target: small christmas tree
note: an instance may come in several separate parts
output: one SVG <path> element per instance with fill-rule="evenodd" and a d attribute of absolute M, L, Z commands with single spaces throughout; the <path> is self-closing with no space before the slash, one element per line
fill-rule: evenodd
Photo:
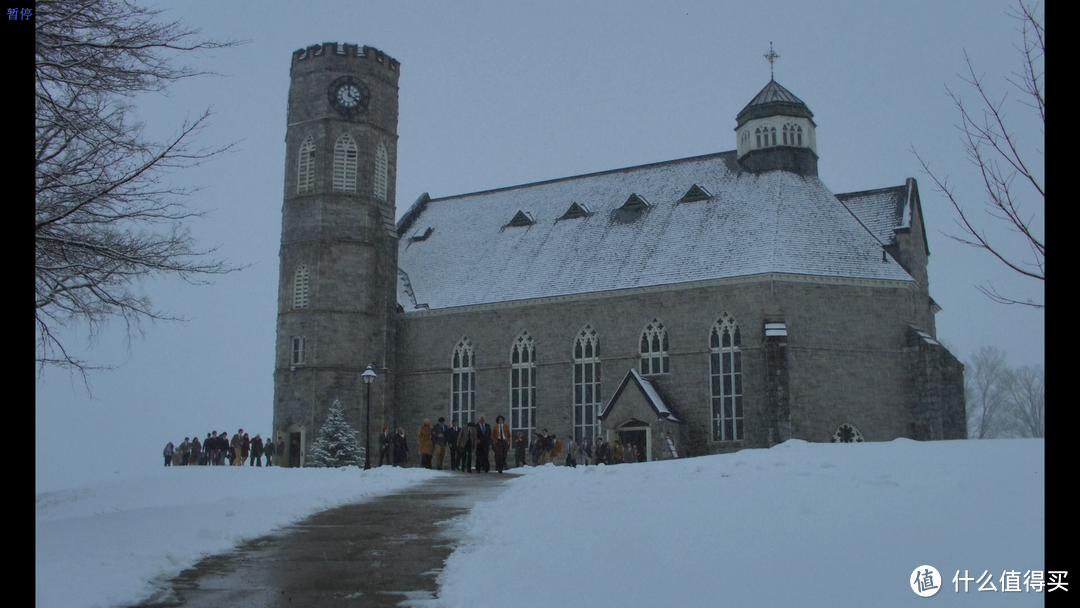
<path fill-rule="evenodd" d="M 364 451 L 357 443 L 357 432 L 346 422 L 342 406 L 339 400 L 335 399 L 330 409 L 329 414 L 320 431 L 320 435 L 312 445 L 309 462 L 310 466 L 319 467 L 341 467 L 353 465 L 363 466 Z"/>

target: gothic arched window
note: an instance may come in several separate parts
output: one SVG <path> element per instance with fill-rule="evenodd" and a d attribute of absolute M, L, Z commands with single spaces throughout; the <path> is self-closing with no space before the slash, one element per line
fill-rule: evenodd
<path fill-rule="evenodd" d="M 771 135 L 771 145 L 776 147 L 777 143 L 776 131 L 775 127 L 773 127 L 769 129 L 768 130 Z"/>
<path fill-rule="evenodd" d="M 472 344 L 467 337 L 463 337 L 455 347 L 452 360 L 452 387 L 451 420 L 456 419 L 460 422 L 462 427 L 472 420 L 475 413 L 475 364 Z"/>
<path fill-rule="evenodd" d="M 298 158 L 297 189 L 297 194 L 303 194 L 312 192 L 314 188 L 315 166 L 315 146 L 313 138 L 309 135 L 303 141 L 300 147 Z"/>
<path fill-rule="evenodd" d="M 783 128 L 783 139 L 784 145 L 795 146 L 802 146 L 802 131 L 801 126 L 794 124 L 786 124 Z"/>
<path fill-rule="evenodd" d="M 641 373 L 645 375 L 669 373 L 668 338 L 664 325 L 654 318 L 645 328 L 641 337 L 640 349 L 641 361 L 640 365 Z"/>
<path fill-rule="evenodd" d="M 743 440 L 744 435 L 741 354 L 741 334 L 735 320 L 725 312 L 713 326 L 710 333 L 710 376 L 713 425 L 713 441 Z"/>
<path fill-rule="evenodd" d="M 309 271 L 305 264 L 301 263 L 297 267 L 294 273 L 294 278 L 293 285 L 294 289 L 293 294 L 293 308 L 298 309 L 307 308 L 308 304 L 309 284 Z"/>
<path fill-rule="evenodd" d="M 532 338 L 526 331 L 522 331 L 515 340 L 512 346 L 511 359 L 510 394 L 510 428 L 515 437 L 518 432 L 522 432 L 526 442 L 530 444 L 536 424 L 536 353 Z"/>
<path fill-rule="evenodd" d="M 358 149 L 355 140 L 347 133 L 340 136 L 335 145 L 334 152 L 333 175 L 333 191 L 355 192 L 357 179 L 357 161 Z"/>
<path fill-rule="evenodd" d="M 755 129 L 757 149 L 762 147 L 762 128 L 759 127 Z M 767 144 L 767 134 L 766 136 L 766 146 Z"/>
<path fill-rule="evenodd" d="M 584 436 L 592 440 L 596 438 L 600 430 L 598 418 L 600 403 L 601 373 L 600 346 L 598 336 L 592 327 L 588 325 L 580 331 L 575 340 L 573 355 L 574 359 L 574 398 L 573 425 L 575 441 L 580 442 Z"/>
<path fill-rule="evenodd" d="M 380 143 L 375 155 L 375 170 L 373 178 L 374 190 L 374 196 L 379 199 L 385 201 L 387 197 L 388 169 L 388 155 L 385 145 Z"/>

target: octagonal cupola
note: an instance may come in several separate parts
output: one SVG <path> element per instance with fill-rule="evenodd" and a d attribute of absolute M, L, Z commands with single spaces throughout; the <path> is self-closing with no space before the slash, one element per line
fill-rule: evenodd
<path fill-rule="evenodd" d="M 736 119 L 737 157 L 745 169 L 754 172 L 784 170 L 806 175 L 817 175 L 817 164 L 815 126 L 812 113 L 804 102 L 772 79 L 739 113 Z"/>

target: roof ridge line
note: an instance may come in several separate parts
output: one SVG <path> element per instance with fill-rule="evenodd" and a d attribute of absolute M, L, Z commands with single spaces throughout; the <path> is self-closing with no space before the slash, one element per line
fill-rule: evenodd
<path fill-rule="evenodd" d="M 429 199 L 429 202 L 439 202 L 453 199 L 505 191 L 567 181 L 577 179 L 586 178 L 662 165 L 715 157 L 721 157 L 725 155 L 736 155 L 736 149 L 722 152 L 712 153 L 670 160 L 648 163 L 601 171 L 532 182 L 510 186 L 489 189 Z"/>

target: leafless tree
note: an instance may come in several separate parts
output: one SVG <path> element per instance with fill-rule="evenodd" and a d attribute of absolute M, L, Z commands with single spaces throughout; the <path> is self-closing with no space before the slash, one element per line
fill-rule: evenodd
<path fill-rule="evenodd" d="M 1006 363 L 1004 350 L 984 345 L 973 356 L 971 361 L 966 367 L 964 375 L 969 434 L 971 438 L 982 439 L 1006 436 L 1009 422 L 1007 409 L 1008 395 L 1006 383 L 1009 373 Z"/>
<path fill-rule="evenodd" d="M 240 44 L 200 40 L 198 30 L 185 27 L 179 21 L 158 22 L 161 11 L 143 8 L 125 0 L 43 0 L 36 2 L 35 159 L 36 361 L 40 373 L 48 366 L 66 367 L 84 373 L 94 367 L 65 348 L 62 331 L 84 323 L 93 335 L 106 320 L 121 319 L 131 334 L 141 320 L 177 318 L 155 308 L 140 288 L 144 278 L 161 275 L 177 276 L 191 283 L 205 282 L 205 277 L 233 270 L 226 262 L 211 259 L 212 251 L 197 248 L 185 224 L 202 214 L 187 207 L 182 199 L 196 189 L 173 186 L 166 177 L 176 170 L 196 165 L 230 147 L 193 147 L 192 136 L 207 124 L 208 110 L 180 127 L 173 137 L 161 142 L 148 141 L 133 114 L 132 98 L 140 93 L 164 91 L 172 82 L 208 73 L 176 62 L 184 55 Z"/>
<path fill-rule="evenodd" d="M 1024 366 L 1011 372 L 1007 381 L 1008 409 L 1012 424 L 1011 429 L 1015 435 L 1022 437 L 1045 437 L 1045 411 L 1044 368 L 1039 365 L 1034 366 Z"/>
<path fill-rule="evenodd" d="M 973 211 L 962 203 L 956 190 L 949 184 L 948 177 L 930 170 L 928 163 L 916 153 L 923 169 L 946 196 L 959 216 L 957 222 L 962 231 L 962 236 L 947 235 L 958 241 L 987 251 L 1012 270 L 1026 277 L 1044 282 L 1044 237 L 1037 223 L 1043 212 L 1045 195 L 1041 168 L 1044 162 L 1041 144 L 1046 131 L 1040 127 L 1039 144 L 1033 159 L 1023 152 L 1018 137 L 1006 124 L 1008 95 L 996 97 L 965 51 L 967 75 L 960 77 L 974 90 L 976 102 L 965 101 L 959 93 L 947 87 L 947 91 L 960 113 L 961 121 L 958 126 L 968 158 L 978 169 L 983 185 L 982 209 L 996 225 L 1006 228 L 1017 241 L 1007 238 L 1000 240 L 990 237 Z M 1044 25 L 1038 3 L 1030 6 L 1019 0 L 1019 7 L 1012 16 L 1020 22 L 1022 70 L 1005 78 L 1007 82 L 1020 91 L 1023 104 L 1037 112 L 1041 124 L 1045 126 L 1044 79 Z M 1000 294 L 991 283 L 978 288 L 996 302 L 1044 308 L 1045 304 L 1029 299 L 1021 300 Z M 1020 249 L 1029 253 L 1016 254 Z"/>

